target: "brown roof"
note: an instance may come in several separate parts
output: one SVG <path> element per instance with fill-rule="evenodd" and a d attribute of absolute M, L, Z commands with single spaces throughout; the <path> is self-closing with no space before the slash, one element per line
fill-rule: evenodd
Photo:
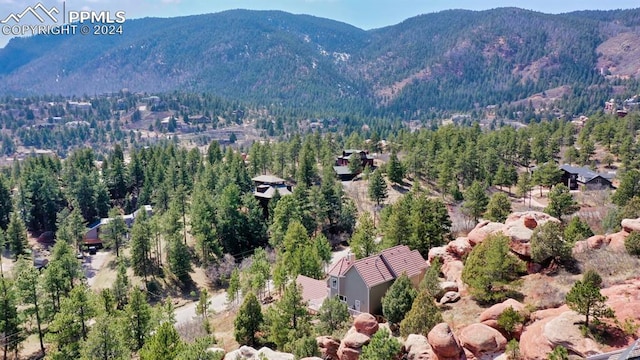
<path fill-rule="evenodd" d="M 384 250 L 379 254 L 358 260 L 354 260 L 352 255 L 343 258 L 330 269 L 329 276 L 343 277 L 353 266 L 365 283 L 369 288 L 394 279 L 405 273 L 410 277 L 420 275 L 427 267 L 426 261 L 416 249 L 412 251 L 404 244 Z"/>
<path fill-rule="evenodd" d="M 384 250 L 380 255 L 386 262 L 395 277 L 399 277 L 402 273 L 406 273 L 408 277 L 419 276 L 427 267 L 426 262 L 419 252 L 416 250 L 411 251 L 406 245 L 401 245 Z"/>
<path fill-rule="evenodd" d="M 309 306 L 319 307 L 327 296 L 328 294 L 328 290 L 326 281 L 322 280 L 318 280 L 308 277 L 299 274 L 296 280 L 297 285 L 301 288 L 303 301 L 307 302 Z"/>

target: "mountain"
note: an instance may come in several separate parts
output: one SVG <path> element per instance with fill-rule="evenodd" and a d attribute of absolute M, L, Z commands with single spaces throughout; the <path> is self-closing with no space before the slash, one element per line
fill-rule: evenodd
<path fill-rule="evenodd" d="M 453 10 L 418 16 L 393 26 L 367 31 L 337 21 L 276 11 L 235 10 L 212 14 L 172 18 L 148 18 L 125 21 L 122 35 L 98 35 L 40 36 L 12 39 L 0 52 L 0 80 L 5 94 L 53 94 L 76 95 L 112 92 L 125 88 L 153 93 L 174 91 L 211 92 L 221 96 L 265 105 L 274 104 L 315 109 L 326 108 L 365 113 L 418 113 L 439 109 L 462 110 L 525 99 L 537 93 L 569 86 L 568 97 L 598 94 L 603 102 L 614 91 L 612 85 L 625 85 L 629 91 L 638 89 L 636 79 L 640 74 L 640 61 L 637 53 L 640 45 L 640 10 L 588 11 L 551 15 L 514 8 L 500 8 L 486 11 Z"/>

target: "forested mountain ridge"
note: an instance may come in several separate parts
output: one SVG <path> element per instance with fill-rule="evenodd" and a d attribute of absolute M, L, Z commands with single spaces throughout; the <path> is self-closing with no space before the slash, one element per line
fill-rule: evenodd
<path fill-rule="evenodd" d="M 0 51 L 0 77 L 5 94 L 98 94 L 127 88 L 133 91 L 162 92 L 175 91 L 211 92 L 221 96 L 263 104 L 274 104 L 312 109 L 335 109 L 366 114 L 417 114 L 435 110 L 468 110 L 478 106 L 507 103 L 565 85 L 572 86 L 566 97 L 585 97 L 570 111 L 578 113 L 597 107 L 614 93 L 612 85 L 626 85 L 623 89 L 631 94 L 637 90 L 638 61 L 633 49 L 638 48 L 640 28 L 640 10 L 588 11 L 551 15 L 514 8 L 501 8 L 485 11 L 452 10 L 418 16 L 393 26 L 367 31 L 340 22 L 304 15 L 294 15 L 283 12 L 235 10 L 212 14 L 163 19 L 153 18 L 127 20 L 121 36 L 40 36 L 13 40 Z"/>

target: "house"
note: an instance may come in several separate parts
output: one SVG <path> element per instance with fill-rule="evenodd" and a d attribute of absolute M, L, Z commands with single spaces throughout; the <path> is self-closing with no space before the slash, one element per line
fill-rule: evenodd
<path fill-rule="evenodd" d="M 100 231 L 101 227 L 109 223 L 113 218 L 103 218 L 98 221 L 90 225 L 87 229 L 83 238 L 83 244 L 85 247 L 94 246 L 101 249 L 103 245 L 100 236 Z M 128 228 L 132 227 L 136 217 L 140 214 L 141 211 L 145 211 L 148 217 L 152 216 L 153 213 L 151 205 L 144 205 L 144 206 L 130 214 L 125 215 L 121 215 Z"/>
<path fill-rule="evenodd" d="M 333 168 L 336 175 L 341 181 L 347 181 L 353 179 L 358 173 L 353 173 L 349 167 L 349 163 L 352 161 L 360 161 L 361 165 L 361 169 L 367 166 L 374 167 L 374 158 L 367 153 L 369 152 L 365 150 L 351 149 L 343 150 L 342 155 L 337 157 L 335 165 Z"/>
<path fill-rule="evenodd" d="M 352 254 L 340 260 L 330 269 L 327 281 L 330 297 L 337 296 L 348 305 L 349 309 L 359 312 L 366 312 L 374 314 L 381 314 L 381 301 L 386 292 L 396 279 L 404 273 L 411 279 L 413 285 L 417 287 L 422 279 L 427 268 L 427 264 L 425 260 L 417 250 L 410 250 L 406 245 L 400 245 L 385 250 L 378 254 L 356 261 Z"/>
<path fill-rule="evenodd" d="M 268 218 L 268 202 L 275 196 L 276 192 L 281 196 L 292 195 L 292 186 L 286 183 L 286 181 L 276 176 L 268 175 L 261 175 L 253 178 L 252 179 L 255 185 L 254 195 L 259 202 L 263 209 L 264 216 Z"/>
<path fill-rule="evenodd" d="M 327 283 L 325 280 L 318 280 L 302 275 L 297 275 L 296 282 L 297 286 L 301 289 L 303 301 L 307 302 L 307 307 L 310 312 L 314 313 L 318 312 L 322 304 L 327 297 L 328 292 Z"/>
<path fill-rule="evenodd" d="M 562 179 L 562 183 L 566 185 L 569 189 L 574 190 L 584 186 L 589 190 L 595 190 L 611 188 L 615 188 L 612 184 L 611 180 L 612 180 L 615 174 L 609 173 L 597 173 L 586 167 L 576 167 L 565 164 L 560 167 L 563 172 Z"/>

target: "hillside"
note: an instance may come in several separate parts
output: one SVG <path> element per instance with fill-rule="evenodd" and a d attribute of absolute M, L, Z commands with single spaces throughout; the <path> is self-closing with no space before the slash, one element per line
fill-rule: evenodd
<path fill-rule="evenodd" d="M 154 93 L 171 91 L 206 92 L 265 105 L 280 104 L 290 107 L 384 115 L 436 110 L 468 110 L 476 107 L 522 100 L 534 94 L 562 86 L 574 87 L 570 97 L 583 97 L 598 94 L 571 110 L 580 113 L 598 106 L 613 92 L 607 81 L 623 79 L 628 91 L 637 91 L 636 79 L 639 66 L 635 51 L 639 46 L 640 9 L 602 12 L 596 11 L 551 15 L 513 8 L 501 8 L 485 11 L 454 10 L 418 16 L 393 26 L 367 31 L 340 22 L 304 15 L 294 15 L 283 12 L 235 10 L 212 14 L 162 19 L 148 18 L 127 21 L 121 36 L 39 36 L 12 40 L 0 52 L 0 76 L 5 94 L 92 94 L 118 91 L 123 88 Z"/>

